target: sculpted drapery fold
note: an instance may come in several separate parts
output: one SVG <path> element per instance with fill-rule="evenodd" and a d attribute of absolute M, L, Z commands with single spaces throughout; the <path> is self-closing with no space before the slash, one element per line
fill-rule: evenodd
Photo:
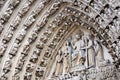
<path fill-rule="evenodd" d="M 102 69 L 102 66 L 104 70 L 104 67 L 109 66 L 107 67 L 114 68 L 113 66 L 110 67 L 110 65 L 112 65 L 112 60 L 110 58 L 106 58 L 105 55 L 106 54 L 108 54 L 109 57 L 109 53 L 105 51 L 104 52 L 104 47 L 100 41 L 99 37 L 94 35 L 94 34 L 91 33 L 91 31 L 88 31 L 88 32 L 84 29 L 80 30 L 77 30 L 77 32 L 75 32 L 69 36 L 69 38 L 67 39 L 59 50 L 60 51 L 62 52 L 63 57 L 62 57 L 63 62 L 59 64 L 62 64 L 60 68 L 59 66 L 59 70 L 61 70 L 60 74 L 58 75 L 56 74 L 55 76 L 63 76 L 64 74 L 64 77 L 69 76 L 71 76 L 68 74 L 73 74 L 73 76 L 75 75 L 79 77 L 78 75 L 83 74 L 84 74 L 81 78 L 81 79 L 85 79 L 85 74 L 86 73 L 80 73 L 85 70 L 85 71 L 89 71 L 93 74 L 89 74 L 89 72 L 86 76 L 90 76 L 92 77 L 89 78 L 93 80 L 94 77 L 94 80 L 96 75 L 97 77 L 98 75 L 102 75 L 103 77 L 103 73 L 102 72 L 98 72 Z M 96 72 L 96 74 L 94 74 L 90 71 Z M 75 78 L 76 79 L 80 79 L 76 77 L 71 78 L 71 79 Z M 103 79 L 99 77 L 97 78 L 96 79 Z M 109 73 L 115 73 L 113 72 L 115 71 L 111 72 Z M 58 57 L 59 53 L 58 55 L 55 57 Z M 90 75 L 95 75 L 95 76 L 93 76 Z M 67 77 L 68 79 L 69 80 L 69 77 Z"/>

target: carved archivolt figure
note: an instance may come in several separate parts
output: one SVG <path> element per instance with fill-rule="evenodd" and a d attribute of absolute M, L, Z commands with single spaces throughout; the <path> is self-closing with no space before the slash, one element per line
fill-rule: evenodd
<path fill-rule="evenodd" d="M 7 46 L 2 43 L 1 42 L 0 49 L 0 57 L 3 56 L 3 52 L 4 53 Z"/>
<path fill-rule="evenodd" d="M 44 69 L 40 67 L 38 67 L 35 73 L 36 76 L 40 78 L 41 77 L 42 77 L 44 73 Z"/>
<path fill-rule="evenodd" d="M 56 57 L 57 62 L 56 63 L 55 75 L 57 76 L 61 74 L 63 69 L 62 70 L 63 64 L 63 56 L 61 51 L 59 51 L 57 56 Z"/>

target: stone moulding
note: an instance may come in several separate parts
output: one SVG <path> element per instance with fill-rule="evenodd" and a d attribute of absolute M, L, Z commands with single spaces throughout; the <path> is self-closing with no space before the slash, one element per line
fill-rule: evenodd
<path fill-rule="evenodd" d="M 105 1 L 97 0 L 98 1 L 90 0 L 27 0 L 23 1 L 19 0 L 2 0 L 0 4 L 0 10 L 3 11 L 3 12 L 0 13 L 0 45 L 0 80 L 69 80 L 71 79 L 76 80 L 80 79 L 81 80 L 119 80 L 119 76 L 120 52 L 120 17 L 120 11 L 119 0 L 103 0 Z M 80 66 L 72 68 L 71 69 L 68 73 L 61 75 L 57 75 L 56 76 L 57 72 L 53 70 L 57 67 L 53 66 L 58 61 L 58 62 L 62 63 L 62 59 L 61 61 L 61 62 L 57 60 L 56 57 L 59 56 L 61 57 L 58 53 L 65 43 L 67 39 L 79 29 L 83 29 L 85 33 L 84 29 L 91 34 L 98 37 L 99 39 L 100 44 L 105 47 L 112 58 L 112 60 L 111 65 L 107 65 L 98 67 L 88 69 L 80 67 Z M 2 8 L 7 4 L 8 6 L 4 11 Z M 66 54 L 62 55 L 65 57 Z M 66 59 L 64 58 L 63 58 L 64 61 Z"/>

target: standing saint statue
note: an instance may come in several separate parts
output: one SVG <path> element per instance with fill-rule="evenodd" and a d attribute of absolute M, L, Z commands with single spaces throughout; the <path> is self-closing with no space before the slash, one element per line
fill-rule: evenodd
<path fill-rule="evenodd" d="M 63 69 L 63 58 L 62 51 L 60 49 L 57 56 L 56 57 L 56 62 L 57 60 L 56 64 L 55 75 L 56 76 L 57 76 L 61 74 L 62 74 L 62 69 L 63 71 L 62 67 Z"/>
<path fill-rule="evenodd" d="M 94 42 L 93 43 L 94 39 L 94 36 L 92 35 L 88 35 L 90 36 L 86 36 L 87 41 L 86 45 L 87 43 L 87 46 L 80 49 L 87 49 L 88 59 L 88 67 L 95 66 L 95 55 Z"/>
<path fill-rule="evenodd" d="M 69 71 L 69 53 L 65 53 L 64 55 L 63 62 L 63 74 L 67 74 Z"/>
<path fill-rule="evenodd" d="M 83 38 L 81 37 L 85 34 L 81 33 L 79 34 L 78 34 L 74 37 L 76 37 L 76 41 L 74 46 L 73 49 L 74 47 L 74 52 L 72 56 L 73 57 L 74 65 L 74 66 L 79 65 L 83 64 L 81 62 L 81 58 L 84 58 L 85 56 L 85 49 L 81 49 L 84 47 L 85 47 L 85 43 Z"/>
<path fill-rule="evenodd" d="M 63 74 L 67 74 L 69 71 L 70 64 L 69 61 L 70 63 L 69 58 L 70 60 L 69 55 L 69 44 L 67 40 L 65 43 L 64 51 L 63 60 Z"/>
<path fill-rule="evenodd" d="M 96 64 L 99 65 L 101 65 L 99 63 L 104 61 L 105 60 L 104 57 L 104 53 L 102 44 L 97 40 L 94 41 L 95 47 L 94 47 L 96 51 Z"/>

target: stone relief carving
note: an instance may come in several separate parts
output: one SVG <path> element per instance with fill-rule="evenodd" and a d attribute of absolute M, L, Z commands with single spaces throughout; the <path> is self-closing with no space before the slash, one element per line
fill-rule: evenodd
<path fill-rule="evenodd" d="M 1 42 L 0 49 L 0 56 L 2 57 L 4 52 L 5 52 L 7 45 L 6 45 L 2 43 Z"/>
<path fill-rule="evenodd" d="M 9 60 L 5 62 L 5 66 L 3 70 L 4 73 L 8 73 L 10 71 L 11 65 L 11 61 Z"/>
<path fill-rule="evenodd" d="M 48 58 L 50 57 L 52 52 L 51 51 L 50 49 L 47 49 L 44 55 L 47 59 Z"/>
<path fill-rule="evenodd" d="M 86 38 L 88 39 L 87 42 L 88 40 L 87 44 L 86 42 L 87 46 L 82 48 L 83 49 L 87 49 L 88 53 L 87 52 L 88 56 L 88 66 L 94 66 L 95 64 L 95 51 L 93 43 L 94 38 L 93 35 L 90 35 Z"/>
<path fill-rule="evenodd" d="M 15 75 L 19 73 L 19 71 L 21 71 L 25 61 L 24 59 L 20 59 L 17 64 L 16 68 L 15 69 Z"/>
<path fill-rule="evenodd" d="M 4 37 L 3 42 L 4 43 L 10 42 L 8 41 L 12 38 L 13 34 L 13 31 L 8 32 Z"/>
<path fill-rule="evenodd" d="M 13 56 L 15 56 L 17 52 L 18 48 L 20 45 L 21 44 L 14 43 L 12 48 L 11 49 L 11 50 L 9 54 Z"/>
<path fill-rule="evenodd" d="M 64 53 L 63 60 L 63 74 L 67 74 L 69 70 L 70 66 L 69 61 L 69 53 Z"/>
<path fill-rule="evenodd" d="M 1 33 L 3 29 L 3 26 L 0 22 L 0 33 Z"/>
<path fill-rule="evenodd" d="M 44 57 L 41 61 L 40 66 L 44 67 L 47 66 L 48 60 L 48 59 Z"/>
<path fill-rule="evenodd" d="M 10 26 L 14 28 L 15 30 L 19 24 L 21 20 L 20 14 L 18 14 L 13 22 Z"/>
<path fill-rule="evenodd" d="M 75 0 L 74 1 L 68 0 L 63 0 L 58 1 L 55 1 L 55 2 L 50 9 L 50 11 L 47 11 L 42 21 L 41 19 L 41 24 L 36 26 L 39 28 L 31 33 L 28 39 L 28 44 L 25 44 L 21 53 L 21 55 L 23 59 L 27 56 L 33 42 L 35 42 L 36 39 L 38 35 L 39 31 L 37 31 L 38 29 L 41 30 L 47 23 L 49 19 L 47 18 L 53 16 L 53 13 L 57 13 L 57 18 L 52 22 L 55 22 L 55 24 L 49 26 L 49 28 L 45 31 L 43 31 L 42 36 L 40 39 L 40 44 L 36 45 L 36 47 L 30 59 L 31 62 L 36 63 L 37 63 L 37 60 L 40 55 L 40 53 L 49 39 L 49 38 L 54 32 L 58 26 L 60 26 L 66 17 L 66 15 L 69 16 L 69 20 L 66 20 L 64 24 L 67 25 L 71 24 L 71 22 L 75 22 L 80 21 L 75 17 L 70 17 L 71 13 L 73 15 L 77 14 L 76 13 L 73 8 L 69 9 L 65 9 L 69 12 L 66 14 L 64 12 L 58 15 L 57 10 L 61 9 L 60 6 L 62 2 L 67 2 L 71 3 L 74 2 L 74 8 L 77 8 L 78 6 L 79 5 L 84 14 L 83 17 L 84 18 L 80 17 L 82 19 L 88 19 L 85 21 L 90 20 L 85 16 L 87 12 L 88 14 L 92 12 L 94 13 L 94 16 L 88 17 L 91 18 L 91 17 L 94 19 L 96 15 L 96 21 L 98 21 L 98 23 L 104 26 L 97 26 L 98 31 L 105 39 L 106 40 L 110 41 L 110 44 L 112 44 L 116 38 L 119 36 L 116 34 L 112 34 L 117 30 L 119 31 L 119 20 L 116 19 L 116 18 L 112 20 L 112 18 L 115 16 L 111 14 L 114 12 L 111 6 L 109 5 L 108 5 L 107 1 L 103 1 L 103 2 L 99 0 L 98 1 L 88 0 L 83 1 Z M 21 21 L 23 16 L 27 13 L 32 6 L 30 5 L 36 0 L 27 0 L 20 10 L 19 13 L 16 18 L 15 21 L 12 22 L 10 26 L 11 30 L 7 32 L 9 34 L 5 34 L 5 35 L 2 42 L 4 43 L 2 44 L 4 45 L 0 46 L 0 56 L 1 54 L 2 56 L 6 49 L 8 44 L 6 44 L 10 41 L 14 34 L 15 28 L 16 30 Z M 77 46 L 77 49 L 75 48 L 73 48 L 73 54 L 75 53 L 74 50 L 78 51 L 79 52 L 77 53 L 82 52 L 90 54 L 91 52 L 90 50 L 89 52 L 89 46 L 91 41 L 92 47 L 94 49 L 92 52 L 95 52 L 98 62 L 100 62 L 100 67 L 106 66 L 107 63 L 109 63 L 109 60 L 104 60 L 103 52 L 104 52 L 102 43 L 97 42 L 96 43 L 96 47 L 94 44 L 94 39 L 93 41 L 88 37 L 87 36 L 88 40 L 85 43 L 85 47 L 82 48 L 84 49 L 78 48 L 79 47 L 75 41 L 76 44 L 72 46 Z M 25 32 L 21 30 L 20 34 L 17 37 L 14 42 L 16 46 L 14 46 L 14 43 L 11 49 L 11 50 L 7 53 L 14 56 L 17 52 L 20 45 L 19 43 L 22 42 L 22 41 L 25 36 L 27 32 L 27 28 L 31 26 L 34 21 L 36 20 L 36 16 L 45 6 L 50 0 L 45 0 L 41 2 L 42 5 L 37 9 L 35 9 L 39 11 L 38 12 L 31 14 L 28 18 L 25 26 L 23 26 L 26 28 L 21 28 L 25 30 Z M 9 5 L 6 11 L 5 11 L 1 17 L 0 22 L 0 34 L 4 29 L 3 25 L 4 27 L 5 22 L 7 22 L 17 5 L 21 2 L 20 0 L 17 0 L 10 2 L 10 7 Z M 70 71 L 67 69 L 71 66 L 69 65 L 68 67 L 68 59 L 71 57 L 67 54 L 70 54 L 69 50 L 66 49 L 64 54 L 64 51 L 62 51 L 63 63 L 61 64 L 65 63 L 62 70 L 64 74 Z M 57 35 L 53 40 L 50 45 L 49 48 L 54 49 L 59 41 L 66 31 L 64 29 L 60 29 L 59 33 Z M 87 58 L 86 57 L 82 57 L 80 53 L 78 57 L 78 55 L 71 56 L 74 57 L 76 58 L 74 59 L 73 59 L 75 66 L 79 64 L 85 65 L 85 63 Z M 114 59 L 115 60 L 117 60 L 118 57 L 115 55 L 117 51 L 118 55 L 119 55 L 119 46 L 116 46 L 120 43 L 118 41 L 115 45 L 110 46 L 111 49 L 110 54 L 111 52 Z M 106 37 L 107 35 L 104 31 L 104 29 L 102 29 L 106 27 L 106 25 L 110 27 L 111 30 L 108 32 L 111 32 L 110 35 L 113 40 L 107 40 L 111 38 Z M 42 63 L 41 66 L 46 66 L 48 62 L 48 59 L 42 59 Z M 50 58 L 52 51 L 51 53 L 47 52 L 50 50 L 46 51 L 44 57 L 46 58 Z M 32 73 L 28 74 L 29 73 L 29 69 L 27 74 L 26 72 L 26 76 L 25 78 L 26 80 L 30 79 Z M 101 40 L 103 44 L 109 46 L 106 42 L 101 39 Z M 40 75 L 43 76 L 43 70 L 40 70 Z M 77 73 L 73 73 L 74 77 L 78 77 Z M 2 77 L 3 80 L 5 79 L 7 80 L 7 74 L 5 74 L 6 77 Z M 68 75 L 66 75 L 62 77 L 65 79 L 68 78 Z M 104 19 L 105 18 L 110 19 L 111 22 L 109 23 L 110 22 Z M 95 21 L 91 19 L 94 23 L 95 27 L 96 26 L 96 22 Z M 91 75 L 89 75 L 93 77 L 92 80 L 96 79 L 95 78 L 95 76 Z M 98 11 L 97 13 L 93 11 L 93 8 Z M 118 8 L 116 7 L 117 12 L 119 12 L 119 6 Z M 20 61 L 21 63 L 20 64 L 23 65 L 25 65 L 21 62 L 24 62 L 25 61 Z M 82 26 L 84 26 L 87 24 L 83 23 Z M 39 70 L 37 70 L 36 74 L 38 74 Z M 93 71 L 90 71 L 94 73 L 98 71 Z M 86 1 L 88 5 L 89 4 L 90 5 L 86 6 Z M 84 42 L 83 39 L 80 39 L 80 40 Z M 106 22 L 108 24 L 103 24 Z M 97 46 L 98 48 L 98 50 L 96 50 Z M 114 28 L 117 25 L 116 29 Z M 20 65 L 18 64 L 20 67 L 22 67 Z M 93 60 L 90 61 L 93 62 Z M 30 70 L 33 71 L 33 69 Z M 29 26 L 27 27 L 25 27 L 26 26 Z M 111 31 L 114 30 L 113 32 Z M 116 35 L 117 35 L 117 36 L 113 36 Z M 78 42 L 79 44 L 79 39 Z M 73 78 L 76 79 L 78 78 Z"/>
<path fill-rule="evenodd" d="M 36 63 L 36 62 L 38 59 L 38 55 L 35 53 L 34 53 L 31 58 L 30 61 L 31 62 Z"/>
<path fill-rule="evenodd" d="M 115 73 L 113 71 L 107 70 L 106 66 L 109 67 L 112 65 L 111 61 L 109 59 L 105 59 L 103 45 L 100 40 L 98 36 L 95 35 L 91 32 L 88 34 L 84 32 L 81 32 L 85 30 L 79 30 L 78 33 L 74 34 L 75 35 L 65 41 L 63 46 L 59 50 L 55 60 L 56 65 L 55 70 L 53 74 L 53 76 L 60 76 L 56 78 L 59 78 L 60 80 L 65 79 L 67 80 L 72 79 L 78 79 L 85 80 L 87 78 L 91 79 L 89 80 L 94 80 L 98 79 L 99 80 L 104 79 L 108 79 L 110 77 L 108 73 L 110 72 L 111 74 Z M 103 72 L 99 72 L 99 69 L 100 71 L 102 67 L 103 69 Z M 103 76 L 103 78 L 101 77 L 95 77 L 99 75 Z M 104 75 L 104 71 L 106 71 L 106 76 Z M 73 75 L 73 78 L 67 76 L 71 76 Z M 68 73 L 72 74 L 72 75 L 68 75 Z M 116 77 L 112 76 L 114 80 L 114 78 Z M 103 68 L 104 66 L 106 68 Z M 115 68 L 114 69 L 115 71 Z"/>
<path fill-rule="evenodd" d="M 29 51 L 30 47 L 30 45 L 28 41 L 26 41 L 25 46 L 24 44 L 22 54 L 24 54 L 24 56 L 27 56 L 27 52 Z"/>
<path fill-rule="evenodd" d="M 32 71 L 35 67 L 35 65 L 31 63 L 27 65 L 26 71 L 28 72 L 32 72 Z"/>
<path fill-rule="evenodd" d="M 84 33 L 81 32 L 80 36 L 79 34 L 74 35 L 76 36 L 76 41 L 73 47 L 74 49 L 74 54 L 72 54 L 74 63 L 73 66 L 77 65 L 81 65 L 80 61 L 82 57 L 85 57 L 85 50 L 81 48 L 85 46 L 85 42 L 82 37 L 83 35 L 84 37 Z"/>
<path fill-rule="evenodd" d="M 44 72 L 44 68 L 38 67 L 35 74 L 37 77 L 42 77 Z"/>
<path fill-rule="evenodd" d="M 63 63 L 62 65 L 63 61 L 63 58 L 62 51 L 59 51 L 57 56 L 56 57 L 57 62 L 56 60 L 56 66 L 55 75 L 59 75 L 62 74 L 62 70 L 61 70 L 63 67 Z"/>
<path fill-rule="evenodd" d="M 24 25 L 26 26 L 26 29 L 30 27 L 28 26 L 31 26 L 34 21 L 35 23 L 35 19 L 33 15 L 30 15 L 28 19 Z"/>
<path fill-rule="evenodd" d="M 93 47 L 97 50 L 95 51 L 96 53 L 96 60 L 99 65 L 99 61 L 100 62 L 104 61 L 104 53 L 103 55 L 104 51 L 103 53 L 103 48 L 100 42 L 98 41 L 93 42 L 95 43 L 95 47 Z"/>
<path fill-rule="evenodd" d="M 24 80 L 30 80 L 32 76 L 32 73 L 25 73 L 24 78 Z"/>
<path fill-rule="evenodd" d="M 30 2 L 26 2 L 22 9 L 19 13 L 22 15 L 23 15 L 29 10 L 30 6 Z"/>
<path fill-rule="evenodd" d="M 24 37 L 26 33 L 26 31 L 27 30 L 23 29 L 19 32 L 19 35 L 16 39 L 20 41 L 21 42 Z"/>

